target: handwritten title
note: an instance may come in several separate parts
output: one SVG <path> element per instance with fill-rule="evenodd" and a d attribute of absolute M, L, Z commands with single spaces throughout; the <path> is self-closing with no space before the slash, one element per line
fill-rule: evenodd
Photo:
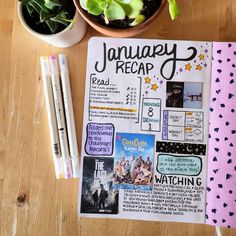
<path fill-rule="evenodd" d="M 167 80 L 171 80 L 174 76 L 176 70 L 177 62 L 184 61 L 191 61 L 196 57 L 197 53 L 197 49 L 194 47 L 189 47 L 186 49 L 190 54 L 186 57 L 182 58 L 178 57 L 177 48 L 177 44 L 170 44 L 170 43 L 150 45 L 140 46 L 122 46 L 115 48 L 109 48 L 105 42 L 103 44 L 103 56 L 101 61 L 96 61 L 95 66 L 96 72 L 101 73 L 105 71 L 109 62 L 115 62 L 116 66 L 116 73 L 133 74 L 141 74 L 145 75 L 150 73 L 154 69 L 154 65 L 151 62 L 145 63 L 140 60 L 147 58 L 151 58 L 155 59 L 159 57 L 164 57 L 168 58 L 160 65 L 160 73 L 163 78 Z"/>

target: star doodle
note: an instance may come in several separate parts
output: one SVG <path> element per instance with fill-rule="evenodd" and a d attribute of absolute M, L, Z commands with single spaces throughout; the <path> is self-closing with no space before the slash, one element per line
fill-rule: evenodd
<path fill-rule="evenodd" d="M 190 70 L 192 69 L 192 65 L 191 67 L 190 63 L 189 63 L 185 65 L 185 70 L 191 71 Z"/>
<path fill-rule="evenodd" d="M 150 84 L 151 80 L 151 78 L 147 77 L 143 80 L 145 80 L 145 84 Z"/>
<path fill-rule="evenodd" d="M 199 57 L 199 60 L 204 60 L 205 59 L 205 55 L 203 54 L 201 54 L 197 57 Z"/>
<path fill-rule="evenodd" d="M 196 67 L 196 71 L 197 70 L 201 71 L 202 69 L 202 67 L 199 63 Z"/>
<path fill-rule="evenodd" d="M 152 90 L 156 91 L 158 88 L 157 84 L 152 84 L 151 90 Z"/>

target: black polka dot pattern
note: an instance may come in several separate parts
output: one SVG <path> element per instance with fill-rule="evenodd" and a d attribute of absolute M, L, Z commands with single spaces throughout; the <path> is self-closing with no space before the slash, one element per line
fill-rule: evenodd
<path fill-rule="evenodd" d="M 230 228 L 232 227 L 236 227 L 236 111 L 236 43 L 214 43 L 213 51 L 213 55 L 211 89 L 211 94 L 209 118 L 209 145 L 208 168 L 207 204 L 206 213 L 207 214 L 206 223 Z"/>

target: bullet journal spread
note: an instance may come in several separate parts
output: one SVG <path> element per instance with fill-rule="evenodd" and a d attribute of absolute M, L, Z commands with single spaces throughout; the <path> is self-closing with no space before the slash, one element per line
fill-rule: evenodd
<path fill-rule="evenodd" d="M 101 38 L 96 37 L 89 40 L 84 111 L 84 120 L 81 157 L 81 181 L 79 195 L 79 212 L 81 217 L 97 217 L 202 223 L 231 227 L 236 227 L 236 161 L 235 157 L 236 129 L 236 109 L 235 105 L 236 77 L 236 44 L 226 43 L 137 39 L 123 39 Z"/>

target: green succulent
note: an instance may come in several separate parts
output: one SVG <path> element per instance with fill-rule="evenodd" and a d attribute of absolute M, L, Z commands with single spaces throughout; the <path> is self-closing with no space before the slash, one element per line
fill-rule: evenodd
<path fill-rule="evenodd" d="M 34 24 L 41 25 L 42 25 L 48 28 L 51 33 L 52 34 L 57 33 L 59 29 L 67 27 L 73 21 L 71 18 L 71 12 L 75 12 L 75 8 L 72 0 L 19 0 L 21 3 L 22 7 L 26 9 L 28 13 L 29 16 L 31 17 L 35 20 L 39 21 Z"/>
<path fill-rule="evenodd" d="M 145 15 L 141 14 L 144 5 L 143 0 L 80 0 L 80 3 L 81 7 L 89 13 L 95 16 L 103 15 L 105 21 L 108 25 L 110 21 L 115 20 L 122 20 L 126 18 L 134 20 L 128 25 L 133 26 L 135 26 L 145 21 Z M 172 19 L 173 21 L 179 14 L 179 9 L 177 4 L 175 0 L 168 0 L 169 6 L 169 12 Z"/>
<path fill-rule="evenodd" d="M 131 23 L 134 24 L 139 24 L 145 20 L 145 18 L 141 13 L 141 12 L 143 8 L 143 0 L 80 0 L 80 4 L 82 8 L 86 10 L 89 13 L 96 16 L 103 14 L 106 24 L 109 24 L 110 21 L 115 20 L 122 20 L 126 18 L 127 16 L 129 19 L 133 19 L 135 20 Z"/>
<path fill-rule="evenodd" d="M 172 20 L 175 20 L 177 17 L 178 16 L 180 15 L 180 11 L 178 6 L 176 0 L 168 0 L 169 6 L 169 12 Z"/>

